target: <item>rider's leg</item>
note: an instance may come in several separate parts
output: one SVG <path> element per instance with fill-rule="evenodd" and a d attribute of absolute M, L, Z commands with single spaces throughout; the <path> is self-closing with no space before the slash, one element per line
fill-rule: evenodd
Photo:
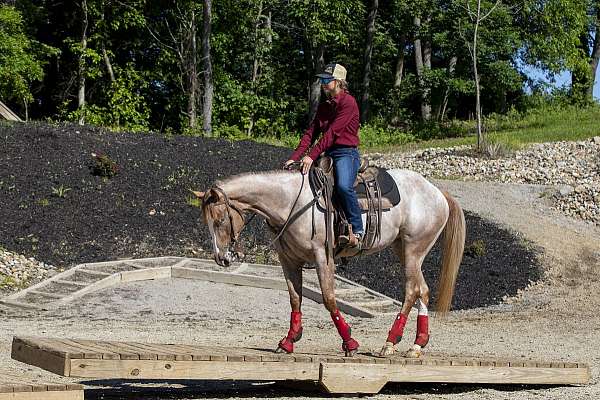
<path fill-rule="evenodd" d="M 337 196 L 349 222 L 352 226 L 352 230 L 353 234 L 362 236 L 364 232 L 363 224 L 361 216 L 361 212 L 356 193 L 353 186 L 357 175 L 360 164 L 359 154 L 356 148 L 340 148 L 334 150 L 331 155 L 335 164 L 335 188 Z"/>

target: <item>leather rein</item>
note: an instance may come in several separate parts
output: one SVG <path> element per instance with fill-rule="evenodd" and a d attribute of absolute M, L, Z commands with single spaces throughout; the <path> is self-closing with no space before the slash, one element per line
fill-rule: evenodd
<path fill-rule="evenodd" d="M 244 212 L 243 210 L 231 203 L 231 202 L 225 191 L 217 186 L 213 186 L 212 189 L 223 195 L 225 207 L 230 224 L 230 230 L 231 246 L 235 247 L 239 239 L 241 233 L 244 229 L 252 220 L 257 215 L 254 212 L 248 221 L 245 221 Z M 275 242 L 281 237 L 289 225 L 293 222 L 305 212 L 317 203 L 322 194 L 322 190 L 318 190 L 312 201 L 308 203 L 295 213 L 293 211 L 298 201 L 303 189 L 305 181 L 305 175 L 302 173 L 302 182 L 300 190 L 292 206 L 289 214 L 284 224 L 275 237 L 269 244 L 268 247 L 272 247 Z M 235 210 L 241 217 L 244 221 L 243 225 L 239 232 L 236 235 L 234 230 L 233 219 L 230 209 Z M 285 169 L 292 170 L 294 165 L 298 166 L 299 162 L 295 162 Z"/>

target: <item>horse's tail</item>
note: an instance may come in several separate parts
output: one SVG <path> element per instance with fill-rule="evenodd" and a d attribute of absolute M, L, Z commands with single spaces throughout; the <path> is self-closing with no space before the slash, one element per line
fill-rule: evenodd
<path fill-rule="evenodd" d="M 443 232 L 443 255 L 437 300 L 436 305 L 436 311 L 442 315 L 446 314 L 449 310 L 454 292 L 458 271 L 463 255 L 466 233 L 464 213 L 457 201 L 447 192 L 443 192 L 449 207 L 449 217 Z"/>

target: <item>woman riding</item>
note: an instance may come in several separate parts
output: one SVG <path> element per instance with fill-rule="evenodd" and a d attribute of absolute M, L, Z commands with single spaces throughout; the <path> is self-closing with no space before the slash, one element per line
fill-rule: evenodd
<path fill-rule="evenodd" d="M 316 75 L 320 80 L 321 87 L 327 96 L 327 100 L 321 103 L 318 108 L 315 117 L 301 139 L 299 144 L 285 165 L 287 167 L 301 159 L 301 173 L 307 174 L 314 160 L 322 153 L 331 157 L 334 163 L 335 179 L 335 191 L 350 225 L 348 235 L 343 235 L 339 237 L 340 244 L 352 247 L 359 247 L 361 243 L 364 233 L 361 211 L 353 185 L 356 179 L 360 163 L 360 156 L 357 148 L 359 144 L 359 110 L 355 98 L 348 92 L 346 78 L 346 70 L 341 64 L 328 64 L 322 73 Z M 310 150 L 305 156 L 305 152 L 312 146 Z"/>

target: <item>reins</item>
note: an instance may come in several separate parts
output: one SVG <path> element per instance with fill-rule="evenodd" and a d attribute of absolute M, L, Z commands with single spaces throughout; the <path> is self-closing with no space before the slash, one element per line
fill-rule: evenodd
<path fill-rule="evenodd" d="M 252 220 L 257 215 L 254 212 L 251 218 L 246 222 L 244 218 L 243 210 L 241 210 L 236 206 L 231 203 L 227 195 L 222 189 L 217 186 L 211 187 L 223 195 L 230 224 L 230 234 L 232 245 L 235 246 L 240 235 L 243 230 Z M 305 174 L 302 174 L 302 181 L 300 190 L 290 210 L 290 212 L 284 224 L 273 240 L 269 243 L 268 247 L 272 247 L 277 240 L 279 240 L 289 225 L 293 222 L 316 203 L 317 203 L 322 194 L 322 188 L 317 191 L 312 201 L 308 203 L 295 213 L 293 211 L 302 193 L 305 182 Z M 237 235 L 234 233 L 233 219 L 229 210 L 230 208 L 236 211 L 244 219 L 244 223 Z M 300 162 L 295 162 L 286 168 L 286 169 L 290 170 L 294 168 L 290 166 L 297 166 Z"/>

